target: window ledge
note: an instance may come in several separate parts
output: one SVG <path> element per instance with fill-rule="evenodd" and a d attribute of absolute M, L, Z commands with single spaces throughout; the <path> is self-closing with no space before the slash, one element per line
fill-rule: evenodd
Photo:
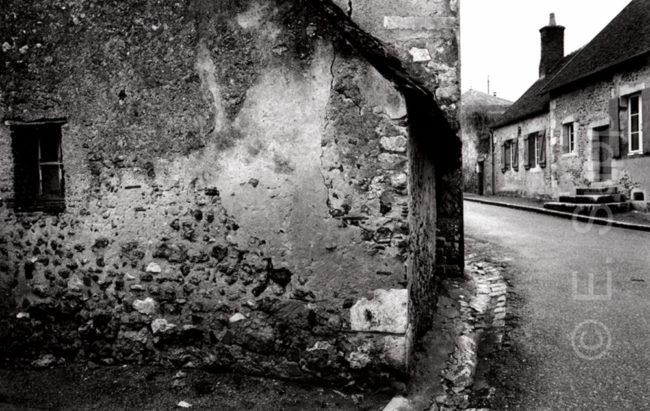
<path fill-rule="evenodd" d="M 561 158 L 571 158 L 578 157 L 578 155 L 575 151 L 573 152 L 563 153 L 561 154 Z"/>
<path fill-rule="evenodd" d="M 626 156 L 626 158 L 633 158 L 644 157 L 648 155 L 642 152 L 628 152 Z"/>

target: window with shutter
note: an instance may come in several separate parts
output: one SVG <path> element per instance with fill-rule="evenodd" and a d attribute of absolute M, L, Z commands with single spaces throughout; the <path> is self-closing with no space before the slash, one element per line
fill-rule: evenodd
<path fill-rule="evenodd" d="M 620 158 L 620 145 L 621 147 L 620 138 L 619 108 L 619 98 L 612 98 L 609 103 L 609 115 L 610 119 L 609 132 L 609 143 L 612 150 L 612 158 Z"/>
<path fill-rule="evenodd" d="M 62 121 L 42 121 L 33 123 L 23 122 L 10 122 L 12 139 L 12 149 L 14 160 L 14 208 L 19 211 L 60 211 L 65 208 L 64 193 L 64 172 L 61 145 L 61 129 Z"/>
<path fill-rule="evenodd" d="M 524 154 L 523 156 L 524 160 L 524 165 L 525 169 L 529 169 L 530 167 L 530 161 L 529 140 L 529 136 L 524 136 L 523 142 Z"/>
<path fill-rule="evenodd" d="M 537 134 L 537 163 L 540 167 L 544 168 L 546 165 L 546 153 L 545 134 L 545 130 Z"/>
<path fill-rule="evenodd" d="M 513 154 L 512 167 L 514 171 L 518 171 L 519 167 L 519 147 L 518 143 L 519 139 L 515 137 L 513 147 Z"/>
<path fill-rule="evenodd" d="M 531 133 L 528 137 L 528 161 L 529 167 L 535 167 L 537 164 L 536 157 L 537 159 L 537 133 Z"/>
<path fill-rule="evenodd" d="M 628 103 L 628 152 L 632 154 L 643 153 L 642 126 L 642 102 L 640 94 L 629 96 Z"/>

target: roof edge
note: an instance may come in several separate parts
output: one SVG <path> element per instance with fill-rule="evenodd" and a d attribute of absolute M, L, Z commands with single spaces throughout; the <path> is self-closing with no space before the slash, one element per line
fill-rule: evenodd
<path fill-rule="evenodd" d="M 550 112 L 548 105 L 542 110 L 538 110 L 519 117 L 513 118 L 503 122 L 497 122 L 489 127 L 493 130 L 514 124 L 515 123 L 532 118 L 541 114 L 546 114 Z"/>
<path fill-rule="evenodd" d="M 650 55 L 650 49 L 647 50 L 629 57 L 624 58 L 602 67 L 600 67 L 579 77 L 570 80 L 555 86 L 552 88 L 545 87 L 540 91 L 545 92 L 549 92 L 564 88 L 570 85 L 584 80 L 588 78 L 601 73 L 630 61 L 637 59 L 646 55 Z M 560 74 L 563 70 L 559 70 L 554 77 Z M 553 78 L 547 83 L 550 84 L 553 82 Z M 578 54 L 571 59 L 572 61 Z M 565 67 L 570 63 L 569 61 Z"/>

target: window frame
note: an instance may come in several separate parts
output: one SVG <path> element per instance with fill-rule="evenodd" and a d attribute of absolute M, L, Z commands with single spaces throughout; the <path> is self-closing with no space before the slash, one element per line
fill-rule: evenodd
<path fill-rule="evenodd" d="M 13 139 L 26 139 L 34 141 L 30 143 L 18 143 L 22 154 L 20 158 L 13 157 L 14 173 L 25 172 L 38 178 L 30 185 L 31 191 L 17 191 L 15 174 L 14 179 L 14 188 L 13 209 L 18 212 L 28 212 L 41 211 L 57 213 L 64 211 L 65 207 L 65 173 L 63 157 L 63 131 L 62 126 L 68 121 L 64 119 L 53 119 L 51 120 L 23 121 L 19 120 L 7 120 L 3 123 L 10 127 L 10 133 Z M 57 177 L 55 190 L 48 190 L 49 185 L 43 185 L 50 180 L 45 178 L 45 168 L 56 168 L 54 172 Z M 55 139 L 53 145 L 51 140 L 48 148 L 44 149 L 46 139 Z M 31 155 L 33 160 L 25 162 Z M 17 167 L 21 171 L 16 171 Z M 14 155 L 18 154 L 14 151 Z"/>
<path fill-rule="evenodd" d="M 643 111 L 641 93 L 636 93 L 627 97 L 628 108 L 627 121 L 628 125 L 627 129 L 628 145 L 628 154 L 643 154 Z M 636 150 L 632 150 L 633 142 L 632 119 L 633 115 L 637 117 L 638 124 L 638 128 L 636 132 L 634 132 L 638 140 L 638 147 Z M 638 110 L 634 115 L 632 112 L 632 99 L 636 99 L 638 102 L 637 106 Z"/>
<path fill-rule="evenodd" d="M 568 122 L 563 124 L 563 132 L 564 136 L 567 140 L 567 146 L 566 144 L 567 149 L 566 153 L 568 154 L 576 152 L 576 143 L 575 126 L 575 122 Z"/>

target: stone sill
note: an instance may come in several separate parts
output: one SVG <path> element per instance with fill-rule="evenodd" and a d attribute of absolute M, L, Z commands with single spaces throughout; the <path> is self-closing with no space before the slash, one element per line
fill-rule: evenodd
<path fill-rule="evenodd" d="M 635 152 L 633 153 L 628 153 L 624 155 L 626 156 L 622 156 L 621 160 L 627 159 L 631 159 L 638 158 L 648 157 L 648 154 L 643 153 L 639 152 Z"/>
<path fill-rule="evenodd" d="M 561 158 L 577 158 L 578 156 L 578 154 L 574 152 L 571 152 L 567 153 L 563 153 L 561 154 Z"/>

